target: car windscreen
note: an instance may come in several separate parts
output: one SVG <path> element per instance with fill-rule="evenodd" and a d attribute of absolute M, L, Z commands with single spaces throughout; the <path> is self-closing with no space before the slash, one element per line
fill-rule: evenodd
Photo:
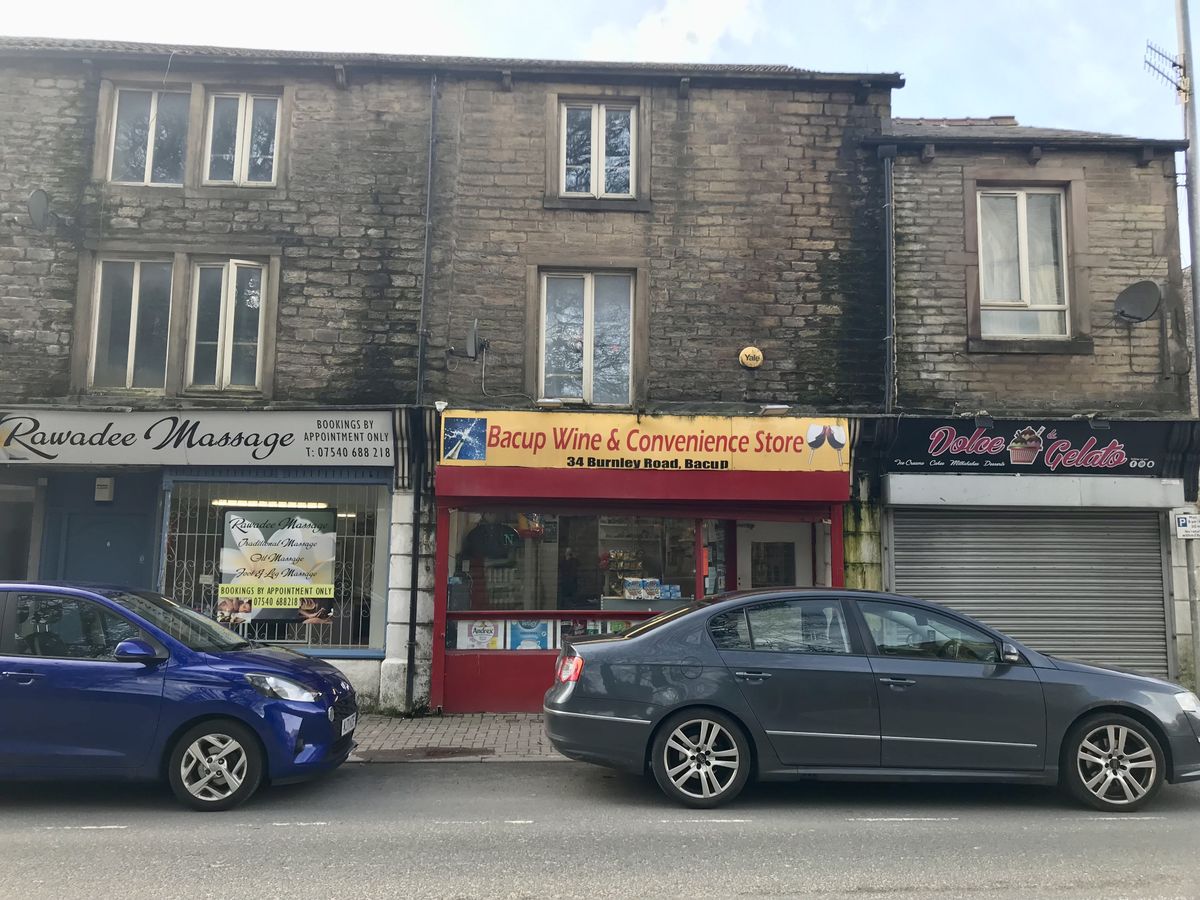
<path fill-rule="evenodd" d="M 180 605 L 156 593 L 136 591 L 132 592 L 112 592 L 104 596 L 163 631 L 190 649 L 200 652 L 216 652 L 246 648 L 251 644 L 234 632 L 218 624 L 214 621 L 186 607 Z"/>

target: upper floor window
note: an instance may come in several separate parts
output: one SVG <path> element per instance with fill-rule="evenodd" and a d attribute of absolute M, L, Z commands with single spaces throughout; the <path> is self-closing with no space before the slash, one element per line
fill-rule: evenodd
<path fill-rule="evenodd" d="M 167 261 L 106 259 L 101 261 L 95 307 L 91 382 L 94 387 L 164 389 L 170 315 L 172 262 Z"/>
<path fill-rule="evenodd" d="M 124 183 L 181 185 L 183 181 L 187 142 L 190 96 L 187 92 L 121 89 L 117 93 L 109 176 L 111 181 Z"/>
<path fill-rule="evenodd" d="M 637 106 L 629 103 L 593 103 L 565 102 L 560 106 L 561 138 L 561 175 L 560 190 L 563 197 L 632 198 L 635 194 L 636 178 Z"/>
<path fill-rule="evenodd" d="M 628 405 L 631 397 L 631 378 L 633 291 L 633 274 L 606 272 L 584 273 L 563 272 L 542 274 L 540 385 L 540 397 L 601 405 Z"/>
<path fill-rule="evenodd" d="M 980 298 L 980 333 L 983 338 L 1063 339 L 1070 335 L 1066 273 L 1065 192 L 1057 188 L 1015 189 L 988 188 L 978 191 Z"/>
<path fill-rule="evenodd" d="M 262 312 L 266 283 L 266 266 L 262 263 L 236 260 L 213 263 L 201 262 L 194 267 L 194 294 L 188 369 L 190 387 L 206 389 L 239 388 L 257 389 L 261 384 L 262 336 L 265 319 Z"/>
<path fill-rule="evenodd" d="M 276 150 L 278 142 L 280 97 L 247 93 L 215 93 L 209 98 L 204 180 L 209 184 L 273 186 L 277 179 Z"/>

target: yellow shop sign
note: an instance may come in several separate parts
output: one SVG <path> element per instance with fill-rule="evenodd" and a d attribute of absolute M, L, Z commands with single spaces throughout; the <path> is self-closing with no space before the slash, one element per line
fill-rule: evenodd
<path fill-rule="evenodd" d="M 447 410 L 442 416 L 440 463 L 449 466 L 552 468 L 580 468 L 846 472 L 849 468 L 848 429 L 846 419 L 730 417 L 635 416 L 626 414 Z"/>

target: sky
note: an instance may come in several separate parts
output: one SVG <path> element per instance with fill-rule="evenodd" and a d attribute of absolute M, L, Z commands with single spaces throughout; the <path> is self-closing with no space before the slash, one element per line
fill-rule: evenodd
<path fill-rule="evenodd" d="M 1174 0 L 710 0 L 339 0 L 335 3 L 207 0 L 199 5 L 123 0 L 107 4 L 86 0 L 6 1 L 0 31 L 7 35 L 116 39 L 285 49 L 678 62 L 779 63 L 826 71 L 901 72 L 908 85 L 895 93 L 894 114 L 904 116 L 1015 115 L 1022 124 L 1083 129 L 1157 138 L 1182 136 L 1182 115 L 1172 89 L 1142 67 L 1148 39 L 1174 54 L 1177 46 Z"/>

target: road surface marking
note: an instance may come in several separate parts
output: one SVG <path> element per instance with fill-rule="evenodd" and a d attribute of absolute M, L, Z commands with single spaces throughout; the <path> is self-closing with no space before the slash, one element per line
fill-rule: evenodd
<path fill-rule="evenodd" d="M 534 824 L 534 820 L 505 820 L 504 824 L 517 825 Z"/>
<path fill-rule="evenodd" d="M 846 821 L 857 822 L 943 822 L 958 821 L 960 817 L 851 817 Z"/>
<path fill-rule="evenodd" d="M 740 824 L 749 823 L 753 820 L 747 819 L 697 818 L 692 818 L 688 819 L 659 819 L 660 824 L 696 823 L 711 824 Z"/>
<path fill-rule="evenodd" d="M 297 827 L 324 826 L 330 823 L 323 821 L 314 821 L 312 822 L 272 822 L 271 825 L 277 827 Z"/>
<path fill-rule="evenodd" d="M 1167 818 L 1163 816 L 1140 816 L 1120 815 L 1118 816 L 1090 816 L 1085 818 L 1089 821 L 1155 821 Z M 1063 817 L 1064 821 L 1070 817 Z"/>
<path fill-rule="evenodd" d="M 42 826 L 43 830 L 124 830 L 130 826 L 124 825 L 81 825 L 79 826 Z"/>

